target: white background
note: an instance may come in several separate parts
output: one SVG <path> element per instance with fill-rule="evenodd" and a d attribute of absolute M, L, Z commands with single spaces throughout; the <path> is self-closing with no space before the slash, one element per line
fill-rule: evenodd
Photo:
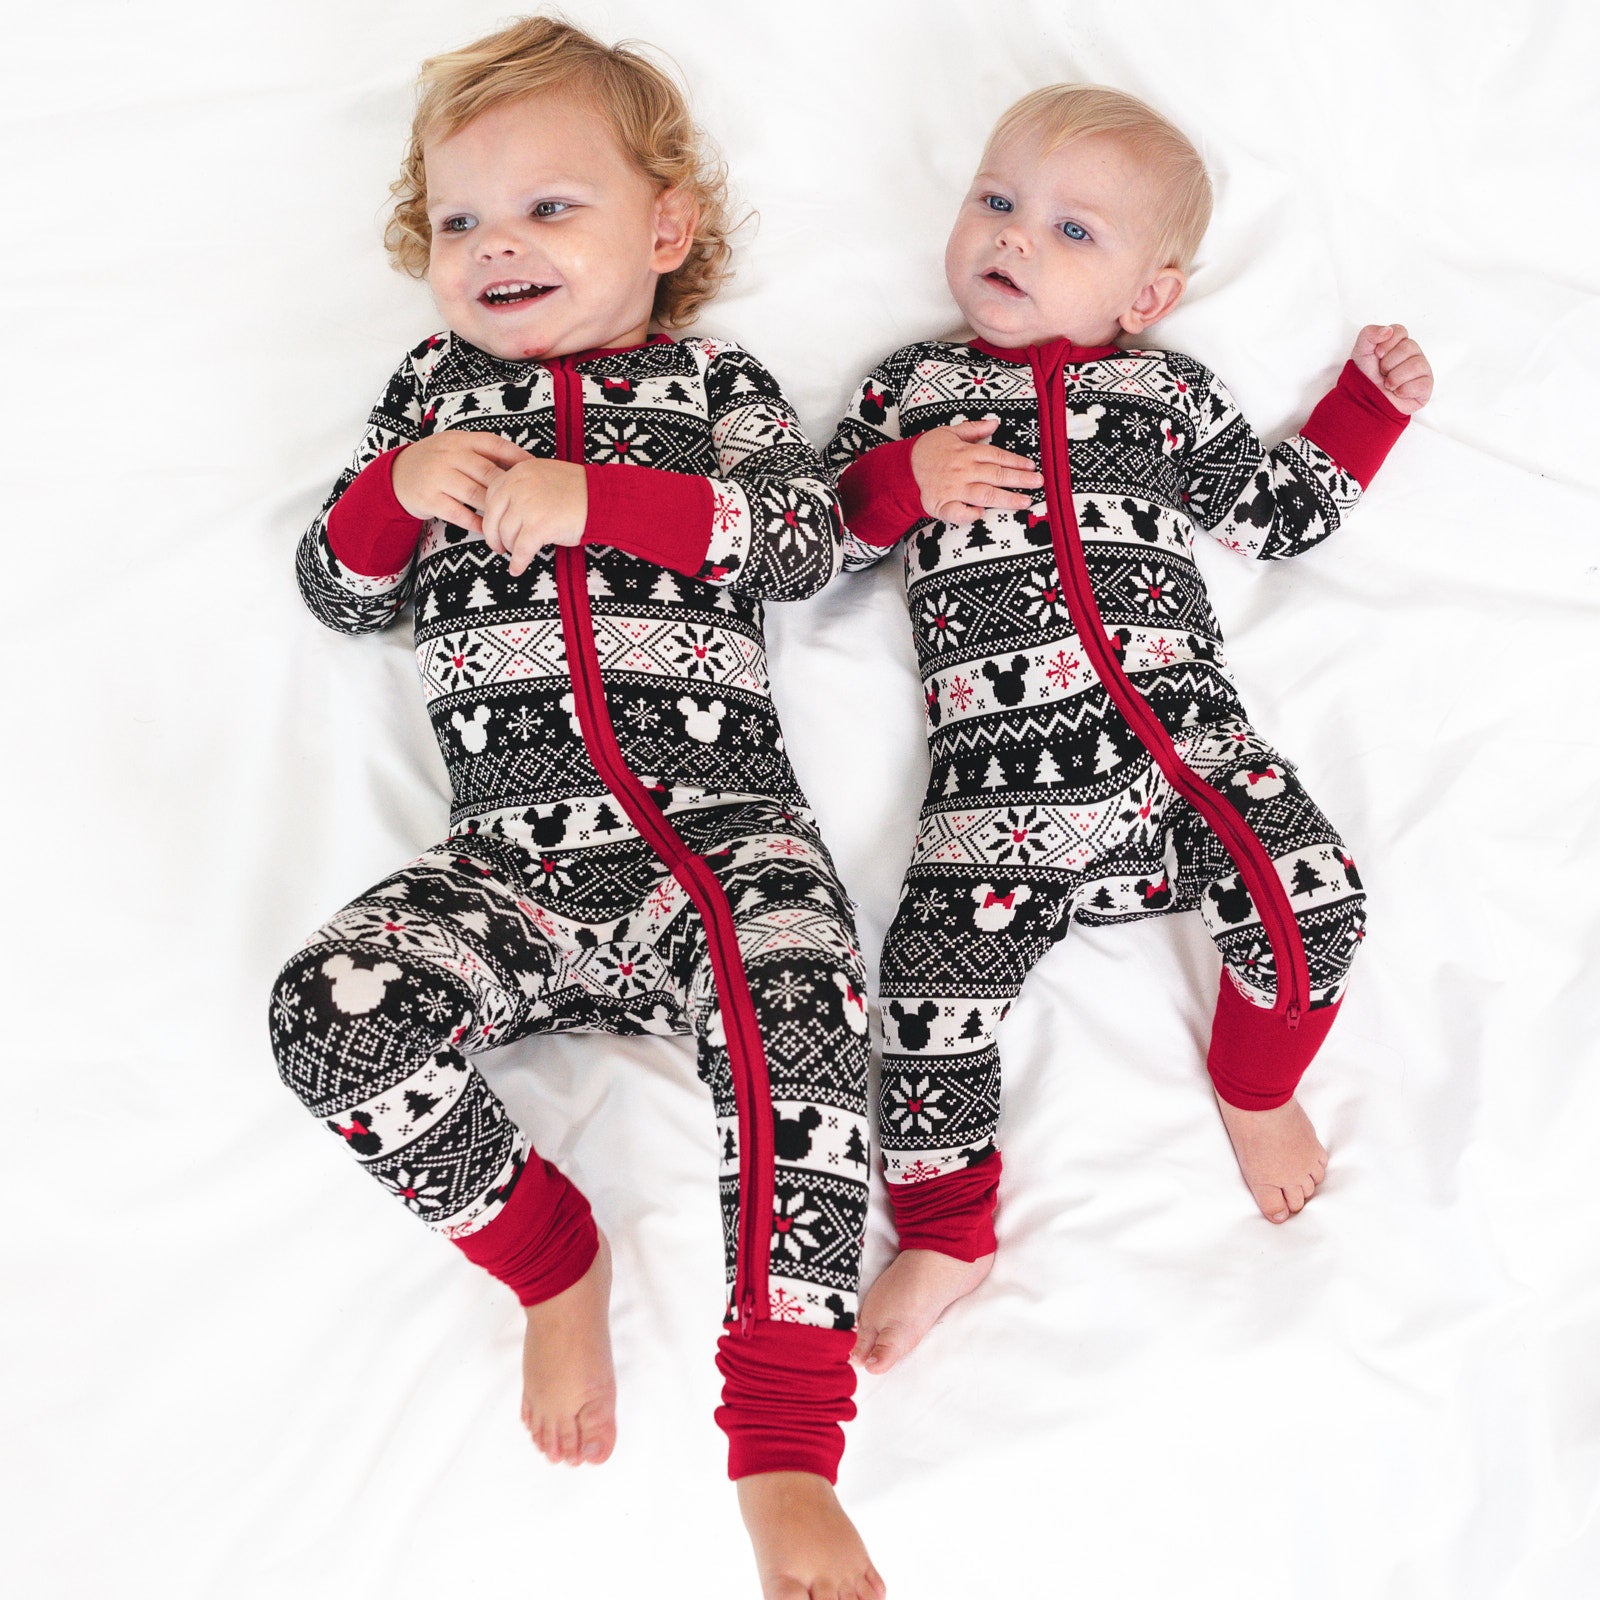
<path fill-rule="evenodd" d="M 1287 1228 L 1263 1223 L 1240 1184 L 1201 1069 L 1216 961 L 1196 917 L 1073 936 L 1037 970 L 1004 1033 L 1006 1181 L 997 1271 L 902 1370 L 861 1386 L 840 1486 L 897 1600 L 988 1594 L 1330 1600 L 1581 1600 L 1600 1591 L 1600 1202 L 1596 1193 L 1597 594 L 1597 45 L 1592 9 L 1558 0 L 1392 4 L 825 4 L 571 4 L 568 15 L 608 39 L 642 35 L 674 56 L 759 223 L 702 328 L 743 340 L 778 373 L 821 443 L 860 375 L 890 347 L 949 327 L 941 244 L 990 122 L 1018 95 L 1049 80 L 1107 81 L 1148 98 L 1196 136 L 1216 176 L 1218 210 L 1186 303 L 1157 332 L 1219 370 L 1269 439 L 1299 423 L 1366 321 L 1404 320 L 1433 358 L 1439 387 L 1346 530 L 1305 559 L 1272 568 L 1202 552 L 1246 702 L 1351 841 L 1372 895 L 1372 929 L 1343 1015 L 1303 1094 L 1334 1155 L 1328 1188 Z M 402 628 L 359 642 L 321 631 L 297 600 L 292 551 L 401 350 L 437 325 L 425 288 L 389 271 L 378 240 L 421 57 L 475 38 L 507 15 L 497 4 L 11 4 L 0 97 L 6 152 L 0 440 L 5 458 L 6 995 L 0 1581 L 15 1596 L 353 1600 L 517 1594 L 750 1596 L 755 1586 L 711 1414 L 720 1287 L 711 1119 L 686 1046 L 659 1040 L 529 1042 L 484 1062 L 521 1120 L 587 1191 L 616 1246 L 621 1445 L 601 1471 L 547 1468 L 517 1428 L 518 1314 L 508 1295 L 379 1193 L 277 1082 L 265 1006 L 277 966 L 327 914 L 442 834 L 448 796 Z M 774 668 L 793 753 L 876 951 L 896 896 L 924 773 L 919 696 L 894 562 L 771 616 Z M 889 1249 L 875 1208 L 868 1271 Z"/>

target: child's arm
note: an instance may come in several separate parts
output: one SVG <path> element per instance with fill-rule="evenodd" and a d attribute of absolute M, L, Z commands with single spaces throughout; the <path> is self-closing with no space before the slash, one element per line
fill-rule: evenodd
<path fill-rule="evenodd" d="M 819 591 L 838 569 L 843 525 L 831 480 L 773 376 L 741 346 L 707 339 L 682 341 L 705 358 L 703 378 L 718 469 L 711 477 L 637 464 L 601 463 L 570 464 L 533 461 L 492 478 L 484 510 L 484 537 L 509 555 L 513 573 L 522 570 L 547 544 L 602 544 L 618 548 L 676 572 L 766 599 L 797 600 Z"/>
<path fill-rule="evenodd" d="M 1425 357 L 1403 328 L 1363 328 L 1349 362 L 1300 432 L 1266 452 L 1227 389 L 1208 370 L 1184 357 L 1172 357 L 1173 368 L 1190 389 L 1187 399 L 1197 437 L 1175 443 L 1181 454 L 1187 509 L 1194 520 L 1231 549 L 1263 559 L 1282 559 L 1302 553 L 1330 535 L 1356 503 L 1413 414 L 1431 395 L 1432 375 Z"/>
<path fill-rule="evenodd" d="M 975 419 L 927 430 L 908 440 L 902 437 L 897 407 L 902 375 L 893 356 L 873 370 L 860 385 L 824 456 L 839 478 L 840 499 L 846 522 L 845 570 L 860 570 L 884 558 L 900 539 L 926 519 L 968 524 L 989 509 L 1026 509 L 1033 500 L 1017 490 L 1039 487 L 1044 480 L 1028 459 L 988 444 L 999 419 Z"/>

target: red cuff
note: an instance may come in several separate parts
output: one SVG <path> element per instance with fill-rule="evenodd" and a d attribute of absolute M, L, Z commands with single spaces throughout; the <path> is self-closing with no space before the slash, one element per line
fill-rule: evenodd
<path fill-rule="evenodd" d="M 453 1241 L 465 1255 L 514 1290 L 521 1305 L 532 1305 L 552 1298 L 581 1279 L 598 1253 L 598 1235 L 588 1203 L 580 1191 L 552 1165 L 531 1151 L 505 1207 L 487 1226 Z"/>
<path fill-rule="evenodd" d="M 657 565 L 692 577 L 701 571 L 710 542 L 714 497 L 709 478 L 640 466 L 613 464 L 585 464 L 588 509 L 582 544 L 602 544 L 621 549 Z"/>
<path fill-rule="evenodd" d="M 886 1183 L 901 1250 L 916 1248 L 932 1250 L 965 1261 L 974 1261 L 996 1250 L 993 1218 L 1002 1164 L 999 1150 L 971 1167 L 915 1184 Z"/>
<path fill-rule="evenodd" d="M 855 460 L 842 473 L 837 484 L 846 527 L 862 542 L 881 547 L 893 546 L 912 526 L 926 516 L 911 463 L 914 438 L 880 444 Z"/>
<path fill-rule="evenodd" d="M 1221 979 L 1206 1067 L 1220 1097 L 1229 1104 L 1247 1110 L 1268 1110 L 1288 1102 L 1326 1036 L 1339 1010 L 1340 1003 L 1301 1012 L 1296 1027 L 1289 1027 L 1286 1008 L 1261 1008 L 1248 1002 L 1224 968 Z"/>
<path fill-rule="evenodd" d="M 396 499 L 392 484 L 392 460 L 407 446 L 403 445 L 382 454 L 361 470 L 329 512 L 326 525 L 328 542 L 341 565 L 360 576 L 384 577 L 402 574 L 408 566 L 426 521 L 410 516 Z"/>
<path fill-rule="evenodd" d="M 1343 470 L 1354 476 L 1365 490 L 1411 418 L 1393 406 L 1352 361 L 1347 361 L 1333 389 L 1319 401 L 1300 434 L 1328 453 Z"/>
<path fill-rule="evenodd" d="M 854 1331 L 758 1320 L 746 1335 L 729 1330 L 718 1341 L 717 1367 L 724 1379 L 723 1403 L 714 1416 L 729 1438 L 729 1477 L 733 1479 L 773 1471 L 813 1472 L 834 1484 L 844 1444 L 842 1423 L 854 1417 L 855 1372 L 848 1359 L 856 1338 Z"/>

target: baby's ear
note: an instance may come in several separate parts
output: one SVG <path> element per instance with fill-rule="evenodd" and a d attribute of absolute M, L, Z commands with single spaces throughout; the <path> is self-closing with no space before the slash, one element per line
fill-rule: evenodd
<path fill-rule="evenodd" d="M 693 242 L 695 228 L 699 218 L 699 202 L 690 190 L 679 187 L 670 187 L 658 193 L 653 210 L 653 246 L 650 266 L 652 271 L 664 275 L 673 271 L 683 263 Z"/>
<path fill-rule="evenodd" d="M 1174 266 L 1167 266 L 1157 270 L 1136 297 L 1132 305 L 1119 319 L 1120 326 L 1130 334 L 1140 333 L 1170 313 L 1179 302 L 1187 284 L 1186 273 Z"/>

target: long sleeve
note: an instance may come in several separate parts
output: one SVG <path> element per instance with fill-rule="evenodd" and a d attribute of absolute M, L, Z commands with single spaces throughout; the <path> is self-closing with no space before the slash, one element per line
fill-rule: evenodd
<path fill-rule="evenodd" d="M 717 474 L 705 477 L 642 466 L 590 465 L 585 469 L 590 500 L 584 542 L 609 544 L 685 574 L 763 599 L 792 600 L 815 594 L 839 569 L 843 525 L 831 480 L 774 377 L 738 344 L 701 338 L 682 341 L 705 357 L 704 382 Z"/>
<path fill-rule="evenodd" d="M 415 348 L 399 365 L 372 411 L 359 445 L 297 546 L 296 571 L 301 594 L 313 615 L 328 627 L 344 633 L 359 634 L 380 630 L 396 619 L 414 586 L 416 546 L 425 523 L 409 518 L 394 499 L 390 477 L 393 455 L 429 430 L 421 396 L 426 375 L 436 359 L 442 339 L 436 335 Z"/>
<path fill-rule="evenodd" d="M 1186 506 L 1192 518 L 1229 548 L 1262 559 L 1282 559 L 1301 554 L 1330 535 L 1354 506 L 1409 419 L 1390 404 L 1353 364 L 1348 362 L 1333 389 L 1320 401 L 1303 429 L 1267 452 L 1226 388 L 1201 364 L 1175 354 L 1170 361 L 1196 436 L 1172 442 L 1184 476 Z"/>
<path fill-rule="evenodd" d="M 914 440 L 902 438 L 898 402 L 901 376 L 893 356 L 873 369 L 859 386 L 823 457 L 830 469 L 838 475 L 840 502 L 846 524 L 844 570 L 859 571 L 883 559 L 907 532 L 926 518 L 910 461 Z"/>

